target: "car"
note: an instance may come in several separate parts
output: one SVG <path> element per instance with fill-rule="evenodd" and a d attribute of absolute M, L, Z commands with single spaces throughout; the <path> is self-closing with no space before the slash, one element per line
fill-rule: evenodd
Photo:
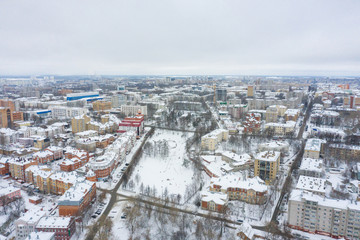
<path fill-rule="evenodd" d="M 114 181 L 113 179 L 113 183 L 117 183 L 119 181 L 115 179 Z"/>
<path fill-rule="evenodd" d="M 95 218 L 98 216 L 94 214 L 90 217 Z"/>
<path fill-rule="evenodd" d="M 100 206 L 104 207 L 105 205 L 105 203 L 100 203 Z"/>
<path fill-rule="evenodd" d="M 125 214 L 124 213 L 121 217 L 121 219 L 126 219 L 127 215 Z"/>
<path fill-rule="evenodd" d="M 243 220 L 239 219 L 238 218 L 237 222 L 242 223 L 243 223 Z"/>
<path fill-rule="evenodd" d="M 117 211 L 116 210 L 112 210 L 109 214 L 108 216 L 109 218 L 113 218 L 117 215 Z"/>
<path fill-rule="evenodd" d="M 125 163 L 125 166 L 129 166 L 129 163 Z"/>

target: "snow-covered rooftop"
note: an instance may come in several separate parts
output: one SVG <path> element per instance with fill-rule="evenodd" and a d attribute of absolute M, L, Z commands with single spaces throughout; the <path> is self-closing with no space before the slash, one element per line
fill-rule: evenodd
<path fill-rule="evenodd" d="M 323 160 L 321 159 L 303 158 L 301 164 L 299 168 L 299 170 L 310 171 L 318 172 L 322 172 Z"/>
<path fill-rule="evenodd" d="M 305 150 L 310 151 L 316 151 L 320 152 L 322 143 L 324 143 L 324 140 L 317 139 L 313 138 L 309 139 L 308 139 L 305 146 Z"/>
<path fill-rule="evenodd" d="M 276 151 L 265 151 L 258 153 L 256 157 L 257 160 L 264 161 L 277 161 L 277 160 L 280 156 L 280 152 Z"/>
<path fill-rule="evenodd" d="M 325 193 L 325 179 L 312 177 L 306 176 L 301 175 L 299 178 L 296 188 L 296 189 L 305 190 L 316 192 Z"/>
<path fill-rule="evenodd" d="M 219 186 L 223 189 L 234 188 L 239 188 L 249 190 L 251 189 L 257 192 L 266 192 L 267 190 L 267 186 L 266 186 L 264 181 L 258 177 L 241 179 L 243 178 L 236 174 L 228 174 L 228 175 L 218 178 L 212 178 L 211 180 L 211 184 Z"/>
<path fill-rule="evenodd" d="M 291 194 L 289 200 L 292 201 L 302 201 L 303 198 L 306 201 L 316 202 L 320 206 L 324 206 L 334 208 L 342 209 L 346 210 L 348 208 L 354 210 L 360 211 L 360 202 L 359 205 L 356 201 L 354 202 L 349 201 L 351 200 L 346 200 L 332 199 L 317 195 L 306 191 L 296 189 L 291 192 Z"/>
<path fill-rule="evenodd" d="M 70 225 L 72 218 L 70 217 L 62 217 L 52 216 L 48 216 L 40 219 L 40 220 L 36 227 L 39 228 L 66 228 Z"/>

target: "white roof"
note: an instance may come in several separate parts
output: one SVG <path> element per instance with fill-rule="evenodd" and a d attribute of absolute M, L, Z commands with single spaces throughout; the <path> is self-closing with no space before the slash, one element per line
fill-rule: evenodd
<path fill-rule="evenodd" d="M 344 200 L 332 199 L 320 196 L 306 191 L 296 189 L 291 192 L 291 194 L 289 200 L 292 201 L 297 201 L 301 202 L 303 198 L 306 202 L 307 201 L 317 202 L 319 206 L 321 206 L 333 208 L 342 209 L 346 210 L 348 208 L 354 210 L 360 211 L 360 204 L 357 204 L 356 200 L 353 204 L 350 200 Z"/>
<path fill-rule="evenodd" d="M 52 216 L 48 216 L 40 219 L 40 220 L 36 227 L 39 228 L 66 228 L 68 227 L 70 223 L 72 218 L 70 217 L 62 217 Z"/>
<path fill-rule="evenodd" d="M 325 179 L 312 177 L 306 176 L 301 175 L 299 178 L 296 188 L 296 189 L 312 191 L 316 192 L 325 193 L 325 184 L 326 180 Z"/>
<path fill-rule="evenodd" d="M 36 224 L 45 214 L 45 212 L 40 210 L 40 209 L 34 206 L 33 208 L 23 214 L 17 221 L 23 221 L 29 224 Z"/>
<path fill-rule="evenodd" d="M 221 186 L 222 189 L 235 188 L 239 188 L 249 190 L 251 189 L 257 192 L 263 192 L 267 191 L 267 187 L 264 182 L 263 180 L 258 177 L 242 179 L 239 175 L 235 174 L 229 174 L 227 175 L 222 177 L 216 178 L 212 178 L 211 180 L 211 184 Z"/>
<path fill-rule="evenodd" d="M 323 160 L 321 159 L 303 158 L 300 166 L 299 170 L 310 171 L 318 172 L 322 172 Z"/>
<path fill-rule="evenodd" d="M 221 152 L 222 155 L 241 165 L 243 165 L 245 164 L 252 159 L 250 155 L 246 154 L 239 155 L 235 153 L 229 151 L 228 151 Z"/>
<path fill-rule="evenodd" d="M 254 235 L 254 233 L 253 229 L 250 224 L 246 221 L 244 221 L 238 229 L 237 232 L 241 232 L 245 234 L 249 239 L 252 239 Z"/>
<path fill-rule="evenodd" d="M 280 156 L 280 152 L 276 151 L 265 151 L 258 153 L 258 155 L 256 157 L 257 160 L 264 161 L 273 161 L 271 162 L 277 161 L 277 160 Z"/>
<path fill-rule="evenodd" d="M 317 151 L 320 152 L 321 148 L 321 144 L 325 142 L 324 141 L 319 139 L 311 138 L 312 139 L 308 139 L 305 146 L 305 150 L 313 151 Z"/>
<path fill-rule="evenodd" d="M 16 188 L 12 186 L 7 186 L 9 187 L 1 188 L 0 189 L 0 196 L 7 195 L 9 194 L 17 191 L 21 189 L 20 188 Z"/>
<path fill-rule="evenodd" d="M 83 182 L 77 183 L 70 188 L 58 199 L 59 203 L 62 201 L 79 201 L 82 199 L 95 183 L 86 180 Z"/>
<path fill-rule="evenodd" d="M 24 239 L 27 240 L 46 240 L 55 239 L 55 232 L 32 232 Z"/>
<path fill-rule="evenodd" d="M 202 199 L 200 200 L 207 202 L 213 202 L 219 205 L 225 205 L 227 203 L 228 199 L 228 195 L 220 192 L 206 192 L 202 193 Z"/>

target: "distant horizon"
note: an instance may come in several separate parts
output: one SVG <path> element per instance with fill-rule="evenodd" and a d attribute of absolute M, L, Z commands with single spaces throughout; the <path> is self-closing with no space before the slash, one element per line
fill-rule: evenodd
<path fill-rule="evenodd" d="M 57 77 L 85 76 L 89 77 L 94 76 L 100 76 L 119 77 L 134 76 L 138 77 L 145 76 L 168 77 L 193 77 L 200 76 L 204 77 L 206 76 L 213 77 L 211 76 L 232 77 L 277 77 L 281 78 L 288 77 L 296 77 L 294 78 L 300 77 L 309 78 L 313 77 L 328 78 L 359 78 L 360 74 L 356 75 L 299 75 L 290 75 L 259 74 L 103 74 L 99 73 L 95 74 L 62 74 L 44 73 L 39 74 L 7 74 L 1 75 L 0 73 L 0 78 L 6 78 L 37 77 L 48 77 L 52 76 Z"/>
<path fill-rule="evenodd" d="M 0 6 L 0 53 L 0 74 L 7 75 L 168 75 L 230 75 L 293 76 L 360 76 L 360 30 L 360 1 L 356 0 L 340 1 L 336 0 L 300 1 L 229 0 L 225 1 L 155 0 L 151 1 L 137 0 L 133 1 L 113 0 L 102 2 L 95 0 L 64 1 L 44 0 L 1 1 Z"/>

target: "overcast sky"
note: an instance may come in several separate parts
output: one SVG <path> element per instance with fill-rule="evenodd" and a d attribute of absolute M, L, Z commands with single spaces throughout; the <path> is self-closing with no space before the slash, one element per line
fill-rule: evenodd
<path fill-rule="evenodd" d="M 360 75 L 360 0 L 315 0 L 311 1 L 301 0 L 248 0 L 125 0 L 22 0 L 0 0 L 0 75 L 11 74 L 172 74 L 262 74 L 285 75 Z"/>

